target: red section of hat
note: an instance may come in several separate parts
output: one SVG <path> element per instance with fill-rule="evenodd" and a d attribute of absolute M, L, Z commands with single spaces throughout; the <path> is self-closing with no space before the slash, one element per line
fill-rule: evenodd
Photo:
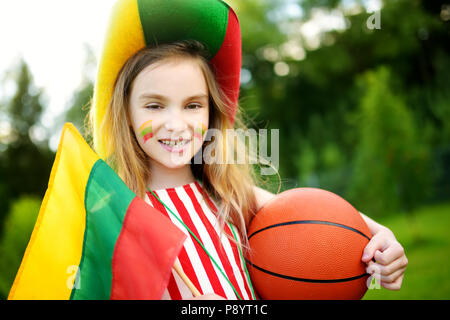
<path fill-rule="evenodd" d="M 230 7 L 229 12 L 227 29 L 224 41 L 220 49 L 216 55 L 211 61 L 216 73 L 217 80 L 224 92 L 231 101 L 231 106 L 229 106 L 229 115 L 231 123 L 233 124 L 239 97 L 240 75 L 242 59 L 241 38 L 240 28 L 238 19 L 234 11 Z"/>

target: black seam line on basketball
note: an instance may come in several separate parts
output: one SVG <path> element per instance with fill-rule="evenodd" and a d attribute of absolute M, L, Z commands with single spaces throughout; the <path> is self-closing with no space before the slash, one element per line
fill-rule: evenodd
<path fill-rule="evenodd" d="M 354 228 L 345 225 L 327 221 L 313 220 L 299 220 L 295 221 L 291 221 L 272 225 L 263 228 L 252 233 L 248 238 L 249 239 L 258 233 L 271 228 L 287 225 L 300 224 L 321 224 L 330 225 L 338 227 L 344 228 L 357 233 L 363 236 L 369 240 L 370 241 L 371 239 L 366 235 L 360 231 Z"/>
<path fill-rule="evenodd" d="M 356 276 L 347 278 L 337 279 L 311 279 L 295 277 L 276 273 L 265 269 L 253 264 L 249 260 L 245 259 L 246 262 L 254 268 L 270 275 L 286 279 L 291 280 L 303 282 L 314 283 L 335 283 L 346 282 L 356 280 L 364 277 L 369 275 L 370 274 L 366 273 Z"/>

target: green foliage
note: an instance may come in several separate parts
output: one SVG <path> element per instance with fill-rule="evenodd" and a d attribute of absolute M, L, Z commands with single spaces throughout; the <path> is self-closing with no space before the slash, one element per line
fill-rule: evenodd
<path fill-rule="evenodd" d="M 70 122 L 74 124 L 84 137 L 88 138 L 87 141 L 89 142 L 93 139 L 88 136 L 88 130 L 86 130 L 87 122 L 87 115 L 89 111 L 91 100 L 93 93 L 93 83 L 88 81 L 83 84 L 82 87 L 73 94 L 70 104 L 71 106 L 65 115 L 65 122 Z"/>
<path fill-rule="evenodd" d="M 448 57 L 448 53 L 439 52 L 436 57 L 433 63 L 437 74 L 433 80 L 433 87 L 427 87 L 423 90 L 418 89 L 418 94 L 413 96 L 419 100 L 421 97 L 425 97 L 430 107 L 433 117 L 432 121 L 436 128 L 433 139 L 436 144 L 446 144 L 450 143 L 450 121 L 447 120 L 450 119 L 450 92 L 449 88 L 450 80 L 450 60 Z"/>
<path fill-rule="evenodd" d="M 23 196 L 12 204 L 11 208 L 4 225 L 4 231 L 0 241 L 0 299 L 6 299 L 19 267 L 34 226 L 39 211 L 41 200 L 35 196 Z"/>
<path fill-rule="evenodd" d="M 43 111 L 43 107 L 41 100 L 42 91 L 35 88 L 33 84 L 32 76 L 28 67 L 24 61 L 18 66 L 17 75 L 17 89 L 16 93 L 12 98 L 8 106 L 8 113 L 13 130 L 12 137 L 13 141 L 25 140 L 29 139 L 29 129 L 38 122 L 42 111 Z"/>
<path fill-rule="evenodd" d="M 366 22 L 372 13 L 366 12 L 367 2 L 330 0 L 312 1 L 277 1 L 254 0 L 250 1 L 235 1 L 243 35 L 243 65 L 252 78 L 241 87 L 241 104 L 252 120 L 250 127 L 280 128 L 280 174 L 285 180 L 296 179 L 292 186 L 314 186 L 330 190 L 342 195 L 347 195 L 369 214 L 394 212 L 399 208 L 411 209 L 429 199 L 448 199 L 450 170 L 448 163 L 450 141 L 448 134 L 450 99 L 448 87 L 450 71 L 448 25 L 441 16 L 442 3 L 417 0 L 384 1 L 380 12 L 381 29 L 368 30 Z M 326 31 L 316 37 L 320 40 L 319 48 L 310 48 L 300 30 L 303 25 L 319 13 L 324 15 L 339 12 L 345 17 L 345 29 Z M 367 79 L 369 73 L 375 75 L 380 66 L 386 66 L 391 77 L 385 86 L 378 85 L 369 92 L 368 86 L 355 85 L 358 79 Z M 392 112 L 396 118 L 385 123 L 370 118 L 383 110 L 374 107 L 380 102 L 395 106 Z M 297 59 L 285 54 L 284 48 L 287 42 L 295 43 L 304 49 L 307 56 L 303 59 Z M 351 121 L 354 115 L 362 116 L 362 101 L 368 106 L 364 117 L 376 126 L 363 129 Z M 275 65 L 280 62 L 287 63 L 290 74 L 283 76 L 276 75 Z M 285 8 L 297 4 L 302 13 L 294 18 Z M 369 183 L 377 182 L 377 187 L 366 192 Z M 386 159 L 388 153 L 395 154 L 389 165 Z M 385 102 L 383 93 L 376 90 L 384 90 L 390 94 Z M 372 97 L 379 99 L 369 107 Z M 364 130 L 373 133 L 361 135 Z M 371 140 L 377 144 L 370 147 Z M 431 188 L 433 181 L 438 184 Z M 380 163 L 376 157 L 382 158 Z"/>
<path fill-rule="evenodd" d="M 318 186 L 316 171 L 317 155 L 313 149 L 310 143 L 306 140 L 301 143 L 301 151 L 298 155 L 298 157 L 295 162 L 298 168 L 299 175 L 298 178 L 301 186 L 316 187 Z"/>
<path fill-rule="evenodd" d="M 0 139 L 0 146 L 2 150 L 0 154 L 0 202 L 0 231 L 11 201 L 23 194 L 33 194 L 39 197 L 43 197 L 49 176 L 54 155 L 49 149 L 47 141 L 37 142 L 32 139 L 30 134 L 35 126 L 39 126 L 40 117 L 44 107 L 42 99 L 42 90 L 36 88 L 30 71 L 26 63 L 22 60 L 17 67 L 10 72 L 11 78 L 7 80 L 15 83 L 15 91 L 11 98 L 0 111 L 0 118 L 8 121 L 10 129 L 6 136 Z"/>
<path fill-rule="evenodd" d="M 360 210 L 370 212 L 374 215 L 394 212 L 400 209 L 410 210 L 420 203 L 428 196 L 431 182 L 430 152 L 426 142 L 418 129 L 412 114 L 401 96 L 395 93 L 392 84 L 392 74 L 388 68 L 380 67 L 375 71 L 364 74 L 359 80 L 359 85 L 363 94 L 361 98 L 360 107 L 354 119 L 356 123 L 356 131 L 360 138 L 355 150 L 354 170 L 348 196 L 351 200 Z"/>

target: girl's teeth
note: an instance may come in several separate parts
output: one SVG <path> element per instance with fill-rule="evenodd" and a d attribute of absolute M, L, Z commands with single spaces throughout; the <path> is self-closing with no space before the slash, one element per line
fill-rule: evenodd
<path fill-rule="evenodd" d="M 180 146 L 185 144 L 187 142 L 185 141 L 180 142 L 176 141 L 160 141 L 166 145 L 173 147 L 174 146 Z"/>

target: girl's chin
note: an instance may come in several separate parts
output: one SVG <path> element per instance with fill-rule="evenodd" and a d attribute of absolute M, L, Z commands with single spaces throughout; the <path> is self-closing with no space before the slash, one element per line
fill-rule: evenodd
<path fill-rule="evenodd" d="M 164 166 L 170 169 L 180 169 L 184 167 L 189 165 L 190 164 L 189 162 L 177 163 L 172 163 L 174 162 L 170 163 L 165 162 L 161 164 L 165 165 Z"/>
<path fill-rule="evenodd" d="M 167 159 L 158 159 L 158 162 L 165 167 L 169 169 L 179 169 L 184 167 L 188 165 L 190 165 L 190 159 L 193 157 L 187 158 L 189 157 L 178 157 L 172 156 L 174 157 L 170 157 Z"/>

